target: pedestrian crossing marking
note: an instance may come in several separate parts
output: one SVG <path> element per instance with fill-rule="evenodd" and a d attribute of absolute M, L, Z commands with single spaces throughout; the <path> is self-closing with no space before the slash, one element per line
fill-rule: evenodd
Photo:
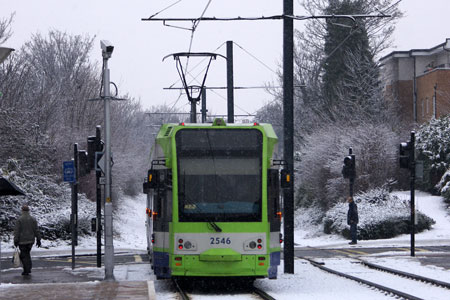
<path fill-rule="evenodd" d="M 69 258 L 65 260 L 63 259 L 59 259 L 48 258 L 44 259 L 44 260 L 52 262 L 57 262 L 70 263 L 72 262 L 72 258 Z M 76 263 L 92 265 L 96 265 L 96 262 L 89 261 L 85 261 L 75 260 Z"/>
<path fill-rule="evenodd" d="M 423 252 L 431 252 L 429 250 L 420 248 L 415 248 L 416 251 Z"/>
<path fill-rule="evenodd" d="M 366 252 L 354 250 L 348 249 L 344 250 L 349 252 L 358 254 L 363 255 L 367 255 L 368 253 Z"/>
<path fill-rule="evenodd" d="M 365 252 L 356 250 L 348 249 L 343 249 L 339 250 L 335 249 L 331 251 L 333 251 L 339 253 L 341 253 L 347 255 L 356 255 L 354 254 L 362 255 L 366 255 L 369 253 Z"/>
<path fill-rule="evenodd" d="M 350 253 L 345 250 L 338 250 L 334 249 L 336 250 L 331 250 L 338 253 L 346 254 L 344 255 L 350 255 L 348 254 L 352 255 L 355 253 Z"/>
<path fill-rule="evenodd" d="M 395 248 L 402 251 L 406 251 L 406 252 L 410 251 L 410 248 Z"/>
<path fill-rule="evenodd" d="M 429 252 L 431 251 L 426 249 L 420 248 L 414 248 L 415 251 L 422 252 Z M 404 251 L 408 252 L 412 249 L 410 248 L 395 248 L 402 251 Z"/>

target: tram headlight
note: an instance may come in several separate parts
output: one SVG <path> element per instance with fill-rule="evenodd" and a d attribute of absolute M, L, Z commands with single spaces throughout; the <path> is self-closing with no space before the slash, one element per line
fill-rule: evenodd
<path fill-rule="evenodd" d="M 184 248 L 187 250 L 191 249 L 192 247 L 192 243 L 190 241 L 186 241 L 184 244 Z"/>
<path fill-rule="evenodd" d="M 251 249 L 255 249 L 256 247 L 256 242 L 255 241 L 251 241 L 249 244 L 249 246 Z"/>

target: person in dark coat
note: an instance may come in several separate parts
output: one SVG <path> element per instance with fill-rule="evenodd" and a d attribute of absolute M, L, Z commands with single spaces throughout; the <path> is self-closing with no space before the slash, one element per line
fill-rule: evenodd
<path fill-rule="evenodd" d="M 17 221 L 15 226 L 14 233 L 14 246 L 19 247 L 20 251 L 20 257 L 23 267 L 23 271 L 22 275 L 28 275 L 31 273 L 32 265 L 31 257 L 30 253 L 33 245 L 36 239 L 37 248 L 41 246 L 41 237 L 38 229 L 38 225 L 36 219 L 30 215 L 29 211 L 29 207 L 26 205 L 22 205 L 22 214 Z"/>
<path fill-rule="evenodd" d="M 348 208 L 347 220 L 347 224 L 350 225 L 350 232 L 352 241 L 348 244 L 352 245 L 357 244 L 357 225 L 359 221 L 358 214 L 357 206 L 355 202 L 353 201 L 353 197 L 348 197 L 349 209 Z"/>

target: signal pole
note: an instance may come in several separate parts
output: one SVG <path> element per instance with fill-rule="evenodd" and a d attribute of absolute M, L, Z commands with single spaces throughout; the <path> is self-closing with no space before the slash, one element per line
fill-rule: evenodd
<path fill-rule="evenodd" d="M 101 267 L 101 231 L 102 233 L 101 224 L 101 187 L 100 183 L 101 171 L 97 171 L 97 166 L 93 166 L 96 173 L 96 223 L 97 245 L 97 267 Z M 100 151 L 97 147 L 101 140 L 101 127 L 99 124 L 96 128 L 96 140 L 95 138 L 96 143 L 95 145 L 96 147 L 95 152 Z"/>
<path fill-rule="evenodd" d="M 400 168 L 404 168 L 409 170 L 410 172 L 410 224 L 411 236 L 410 240 L 411 244 L 411 256 L 415 256 L 415 214 L 415 181 L 416 173 L 415 150 L 415 132 L 411 130 L 411 137 L 409 142 L 400 143 L 399 154 L 399 158 Z"/>
<path fill-rule="evenodd" d="M 78 156 L 78 145 L 76 142 L 74 145 L 74 154 L 75 176 L 75 180 L 72 184 L 72 195 L 71 200 L 72 198 L 71 213 L 71 238 L 72 260 L 72 265 L 71 263 L 72 271 L 75 267 L 75 246 L 77 246 L 77 229 L 78 223 L 77 225 L 78 203 L 78 181 L 79 177 Z"/>
<path fill-rule="evenodd" d="M 110 94 L 110 75 L 108 65 L 108 59 L 110 58 L 114 48 L 108 41 L 102 40 L 101 43 L 103 62 L 104 65 L 103 70 L 103 84 L 104 112 L 105 134 L 105 202 L 104 206 L 105 226 L 105 280 L 114 280 L 114 258 L 113 235 L 113 229 L 111 191 L 111 141 L 110 134 L 111 136 L 110 127 L 110 103 L 111 99 Z"/>
<path fill-rule="evenodd" d="M 410 157 L 410 194 L 411 221 L 411 254 L 410 254 L 412 257 L 415 256 L 415 178 L 416 174 L 415 169 L 415 133 L 413 130 L 411 133 L 410 144 L 411 144 Z"/>

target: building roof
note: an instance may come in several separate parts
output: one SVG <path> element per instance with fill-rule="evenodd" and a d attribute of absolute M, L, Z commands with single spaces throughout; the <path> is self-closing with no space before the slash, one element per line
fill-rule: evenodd
<path fill-rule="evenodd" d="M 431 48 L 427 49 L 412 49 L 408 51 L 394 51 L 387 55 L 379 59 L 382 64 L 388 60 L 395 58 L 406 58 L 416 56 L 426 56 L 433 55 L 439 53 L 443 51 L 450 51 L 450 38 L 447 38 L 445 42 Z"/>

